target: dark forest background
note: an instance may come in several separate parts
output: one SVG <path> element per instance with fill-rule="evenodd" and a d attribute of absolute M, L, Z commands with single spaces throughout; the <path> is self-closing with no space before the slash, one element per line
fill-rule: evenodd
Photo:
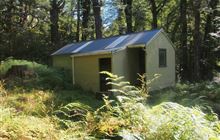
<path fill-rule="evenodd" d="M 162 28 L 166 31 L 176 47 L 176 58 L 177 64 L 176 68 L 179 79 L 183 81 L 191 81 L 210 80 L 214 77 L 215 72 L 219 70 L 220 52 L 220 4 L 219 0 L 0 0 L 0 60 L 4 60 L 10 57 L 18 59 L 25 59 L 42 63 L 50 64 L 50 54 L 54 51 L 69 43 L 93 39 L 102 38 L 110 36 L 160 28 Z"/>

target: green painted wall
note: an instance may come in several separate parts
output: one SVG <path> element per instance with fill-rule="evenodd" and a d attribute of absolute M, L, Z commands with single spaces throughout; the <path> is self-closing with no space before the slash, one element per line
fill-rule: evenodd
<path fill-rule="evenodd" d="M 152 79 L 154 74 L 160 74 L 160 77 L 154 81 L 150 84 L 151 88 L 151 90 L 155 90 L 167 87 L 172 86 L 175 84 L 175 51 L 171 43 L 168 39 L 164 33 L 161 33 L 147 46 L 146 51 L 146 64 L 147 62 L 146 68 L 146 72 L 148 76 L 148 79 Z M 159 48 L 165 48 L 167 51 L 167 67 L 160 68 L 159 65 Z"/>
<path fill-rule="evenodd" d="M 72 68 L 72 57 L 71 59 L 70 55 L 60 55 L 58 56 L 52 56 L 53 66 L 59 68 L 63 68 L 69 70 L 73 69 Z"/>
<path fill-rule="evenodd" d="M 103 55 L 99 55 L 81 56 L 77 56 L 73 57 L 73 61 L 72 61 L 74 69 L 73 70 L 74 76 L 73 74 L 74 79 L 75 80 L 73 80 L 76 85 L 80 85 L 83 89 L 88 90 L 95 91 L 93 92 L 100 91 L 99 71 L 99 59 L 102 58 L 111 58 L 111 55 L 109 54 L 101 54 Z"/>

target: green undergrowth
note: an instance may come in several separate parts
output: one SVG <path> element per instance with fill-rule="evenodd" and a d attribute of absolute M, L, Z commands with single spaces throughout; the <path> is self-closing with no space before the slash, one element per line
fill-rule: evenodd
<path fill-rule="evenodd" d="M 0 130 L 0 139 L 11 140 L 22 140 L 41 139 L 51 139 L 58 140 L 61 134 L 57 129 L 58 127 L 55 122 L 57 120 L 53 120 L 51 117 L 47 117 L 41 118 L 37 117 L 28 115 L 19 115 L 17 114 L 15 109 L 13 108 L 8 108 L 0 106 L 0 115 L 1 113 L 0 122 L 1 127 Z"/>
<path fill-rule="evenodd" d="M 19 86 L 23 88 L 30 89 L 37 89 L 35 88 L 42 89 L 71 89 L 72 87 L 72 83 L 71 72 L 70 70 L 58 69 L 46 66 L 46 65 L 39 64 L 35 62 L 31 62 L 26 60 L 17 60 L 9 58 L 9 59 L 6 60 L 1 62 L 0 67 L 0 77 L 5 77 L 5 79 L 7 82 L 7 86 L 10 87 Z M 29 68 L 28 69 L 34 72 L 34 76 L 30 78 L 8 77 L 6 77 L 7 71 L 14 65 L 25 65 Z"/>
<path fill-rule="evenodd" d="M 179 104 L 170 102 L 164 102 L 156 106 L 150 107 L 146 104 L 148 93 L 146 86 L 136 87 L 132 86 L 129 82 L 124 82 L 123 77 L 119 77 L 115 75 L 106 72 L 104 73 L 110 76 L 109 78 L 112 82 L 107 83 L 113 85 L 117 88 L 110 90 L 115 92 L 115 99 L 113 100 L 107 97 L 104 97 L 104 105 L 99 108 L 95 111 L 90 111 L 85 108 L 85 112 L 80 111 L 81 119 L 77 120 L 72 120 L 68 117 L 71 117 L 69 113 L 73 110 L 70 108 L 65 111 L 66 115 L 66 118 L 61 120 L 66 126 L 71 134 L 69 138 L 78 136 L 80 138 L 82 137 L 86 139 L 114 139 L 121 140 L 119 139 L 132 140 L 201 140 L 216 140 L 220 139 L 220 124 L 217 116 L 213 113 L 203 113 L 199 107 L 185 107 Z M 77 126 L 80 131 L 76 134 L 72 128 Z"/>
<path fill-rule="evenodd" d="M 139 79 L 142 83 L 140 87 L 131 86 L 129 82 L 123 81 L 123 77 L 118 76 L 104 71 L 103 74 L 108 74 L 109 84 L 116 88 L 111 90 L 114 94 L 114 99 L 105 96 L 102 101 L 96 99 L 94 93 L 88 92 L 76 87 L 67 87 L 62 84 L 59 87 L 59 82 L 45 83 L 39 80 L 40 79 L 46 78 L 46 73 L 51 73 L 47 75 L 57 74 L 61 78 L 60 70 L 56 70 L 43 65 L 40 69 L 46 68 L 42 75 L 34 68 L 38 75 L 38 80 L 34 79 L 29 83 L 24 83 L 23 79 L 8 79 L 0 82 L 0 139 L 13 140 L 47 139 L 60 140 L 80 139 L 85 140 L 107 139 L 128 140 L 220 140 L 220 124 L 217 116 L 213 111 L 209 111 L 204 112 L 203 108 L 207 108 L 209 104 L 211 109 L 210 101 L 217 103 L 219 98 L 219 85 L 212 83 L 188 84 L 179 84 L 174 88 L 149 93 L 147 88 L 149 81 L 145 82 L 145 77 L 141 76 Z M 17 60 L 8 60 L 8 63 L 12 61 L 14 65 Z M 56 81 L 52 75 L 50 81 Z M 66 83 L 69 81 L 61 81 Z"/>
<path fill-rule="evenodd" d="M 102 104 L 102 101 L 96 99 L 93 93 L 89 92 L 82 91 L 81 89 L 65 90 L 55 91 L 45 90 L 41 90 L 35 89 L 28 91 L 21 88 L 13 88 L 15 89 L 6 90 L 6 95 L 5 93 L 0 96 L 1 97 L 0 104 L 3 106 L 15 109 L 17 113 L 23 114 L 27 115 L 40 116 L 52 115 L 53 111 L 72 102 L 77 103 L 83 106 L 88 106 L 92 108 L 92 109 L 96 109 L 98 107 Z"/>
<path fill-rule="evenodd" d="M 157 91 L 151 93 L 149 98 L 148 103 L 153 106 L 161 103 L 169 101 L 178 103 L 182 105 L 190 107 L 197 106 L 198 106 L 205 111 L 210 111 L 208 110 L 213 109 L 216 113 L 220 114 L 220 102 L 219 104 L 220 98 L 220 85 L 219 83 L 211 82 L 204 82 L 200 83 L 192 84 L 188 83 L 184 84 L 177 83 L 175 87 L 171 88 L 169 88 Z"/>
<path fill-rule="evenodd" d="M 70 128 L 67 129 L 62 122 L 62 118 L 63 114 L 57 114 L 57 110 L 60 110 L 71 104 L 75 104 L 79 109 L 83 108 L 88 107 L 90 111 L 93 111 L 103 104 L 103 102 L 96 99 L 93 93 L 89 92 L 82 91 L 81 89 L 63 90 L 59 90 L 55 91 L 51 90 L 43 90 L 35 89 L 27 90 L 20 87 L 16 87 L 7 89 L 5 83 L 0 82 L 0 135 L 0 139 L 20 140 L 27 139 L 51 139 L 55 140 L 66 139 L 70 130 Z M 71 108 L 73 111 L 77 107 Z M 76 136 L 71 136 L 72 139 Z M 75 130 L 78 127 L 74 127 Z"/>

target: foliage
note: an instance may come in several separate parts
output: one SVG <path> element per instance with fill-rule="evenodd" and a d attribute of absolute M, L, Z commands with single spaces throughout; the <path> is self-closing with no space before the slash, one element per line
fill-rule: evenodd
<path fill-rule="evenodd" d="M 177 74 L 181 80 L 205 80 L 214 78 L 213 72 L 216 68 L 216 64 L 219 59 L 219 10 L 219 0 L 197 1 L 179 0 L 120 0 L 100 0 L 102 1 L 93 0 L 87 3 L 82 0 L 53 0 L 19 0 L 15 1 L 11 0 L 1 0 L 0 5 L 0 9 L 1 13 L 0 18 L 0 60 L 4 60 L 11 56 L 17 59 L 26 59 L 33 61 L 50 64 L 50 54 L 61 47 L 69 43 L 80 41 L 79 39 L 84 40 L 95 39 L 95 33 L 103 34 L 103 37 L 121 34 L 132 31 L 134 32 L 158 28 L 162 28 L 166 31 L 176 47 L 177 59 Z M 195 15 L 198 15 L 199 19 L 195 19 Z M 198 78 L 193 77 L 198 73 Z M 97 1 L 99 6 L 95 6 Z M 95 10 L 100 7 L 101 10 Z M 195 33 L 199 34 L 196 37 Z M 212 36 L 216 37 L 215 40 Z M 197 7 L 194 5 L 200 5 Z"/>
<path fill-rule="evenodd" d="M 141 92 L 146 91 L 141 88 L 135 87 L 130 85 L 129 82 L 124 82 L 123 77 L 119 77 L 116 75 L 106 72 L 102 72 L 108 75 L 112 82 L 107 83 L 116 88 L 110 91 L 114 91 L 116 99 L 113 100 L 106 96 L 104 98 L 104 105 L 93 112 L 87 112 L 86 118 L 82 118 L 82 119 L 77 122 L 82 126 L 78 129 L 85 131 L 89 135 L 94 137 L 98 139 L 134 139 L 165 140 L 178 139 L 184 140 L 191 139 L 189 140 L 212 139 L 220 139 L 219 122 L 218 117 L 213 113 L 206 114 L 202 112 L 199 108 L 193 107 L 194 108 L 185 107 L 176 103 L 169 102 L 165 102 L 158 105 L 152 107 L 148 107 L 146 103 L 147 92 Z M 68 123 L 71 128 L 76 125 L 77 121 L 69 122 Z M 85 133 L 80 133 L 79 136 L 85 136 Z"/>
<path fill-rule="evenodd" d="M 37 89 L 27 90 L 22 87 L 14 87 L 7 90 L 5 82 L 0 82 L 0 123 L 1 127 L 0 132 L 0 139 L 4 138 L 9 139 L 55 139 L 74 139 L 79 138 L 79 134 L 85 138 L 86 134 L 81 128 L 81 124 L 77 122 L 76 124 L 72 125 L 72 127 L 64 130 L 63 124 L 65 123 L 61 123 L 61 119 L 56 117 L 54 110 L 70 106 L 66 104 L 72 103 L 70 105 L 77 105 L 78 108 L 88 107 L 91 111 L 102 104 L 102 102 L 95 99 L 94 95 L 90 93 L 83 92 L 79 89 L 58 91 L 40 90 Z M 63 122 L 65 122 L 63 117 Z"/>
<path fill-rule="evenodd" d="M 151 131 L 149 137 L 147 136 L 150 139 L 166 140 L 167 139 L 185 140 L 189 139 L 193 140 L 206 139 L 219 139 L 219 134 L 220 134 L 218 130 L 215 129 L 219 126 L 219 122 L 216 115 L 215 114 L 207 115 L 197 108 L 192 108 L 184 107 L 180 105 L 175 103 L 171 103 L 167 102 L 168 103 L 163 103 L 157 106 L 153 107 L 151 111 L 150 112 L 150 125 L 148 126 L 151 126 L 150 131 Z M 213 119 L 209 119 L 208 116 L 211 118 Z"/>
<path fill-rule="evenodd" d="M 9 83 L 6 85 L 13 87 L 14 85 L 18 86 L 22 86 L 27 88 L 29 87 L 30 88 L 37 87 L 46 89 L 63 88 L 69 89 L 72 88 L 71 81 L 72 80 L 70 75 L 71 75 L 70 71 L 52 68 L 48 67 L 48 66 L 25 60 L 17 60 L 9 58 L 5 61 L 2 61 L 0 65 L 0 75 L 5 75 L 12 65 L 27 65 L 28 68 L 32 70 L 36 73 L 36 77 L 31 78 L 23 79 L 16 77 L 12 80 L 9 79 L 7 83 Z"/>
<path fill-rule="evenodd" d="M 193 84 L 187 83 L 179 83 L 173 88 L 164 89 L 160 91 L 158 91 L 152 92 L 150 98 L 148 102 L 152 105 L 160 104 L 160 103 L 168 101 L 176 102 L 182 105 L 191 107 L 194 106 L 200 106 L 201 109 L 203 109 L 203 111 L 210 111 L 210 108 L 212 108 L 215 112 L 219 114 L 220 112 L 219 108 L 219 104 L 218 102 L 220 98 L 220 86 L 218 83 L 210 82 L 203 82 L 201 83 L 197 83 Z"/>
<path fill-rule="evenodd" d="M 217 116 L 212 112 L 203 113 L 199 107 L 192 107 L 194 104 L 189 107 L 185 107 L 179 104 L 170 102 L 164 102 L 152 107 L 148 106 L 146 99 L 151 100 L 155 97 L 154 99 L 160 101 L 160 96 L 165 97 L 162 93 L 157 97 L 152 95 L 149 97 L 148 86 L 152 80 L 144 81 L 145 77 L 141 75 L 140 79 L 143 83 L 138 87 L 132 86 L 129 82 L 123 81 L 123 77 L 118 76 L 107 72 L 102 73 L 109 75 L 110 84 L 115 88 L 110 91 L 114 92 L 115 98 L 113 99 L 106 96 L 103 98 L 104 102 L 96 100 L 93 94 L 76 88 L 69 90 L 44 90 L 38 89 L 38 84 L 36 89 L 27 89 L 21 86 L 7 86 L 8 83 L 0 82 L 0 115 L 1 113 L 0 123 L 1 127 L 0 132 L 0 138 L 13 139 L 73 139 L 129 139 L 140 140 L 144 139 L 155 140 L 187 140 L 220 139 L 220 124 Z M 192 94 L 194 99 L 195 95 L 191 93 L 201 92 L 204 95 L 208 93 L 213 95 L 218 95 L 219 91 L 219 85 L 212 83 L 203 83 L 201 84 L 178 84 L 176 88 L 172 91 L 173 95 L 179 95 L 174 92 L 178 92 L 185 96 L 178 96 L 179 100 Z M 192 100 L 186 100 L 185 103 L 192 103 Z M 216 96 L 214 98 L 217 102 L 218 97 Z M 163 90 L 164 94 L 169 91 Z M 168 96 L 166 101 L 169 101 Z"/>
<path fill-rule="evenodd" d="M 48 97 L 50 94 L 47 93 L 42 91 L 38 91 L 37 93 L 32 92 L 32 94 L 28 93 L 15 93 L 19 91 L 18 89 L 14 89 L 14 93 L 9 92 L 6 88 L 5 90 L 3 83 L 0 84 L 1 90 L 0 88 L 1 94 L 0 99 L 0 123 L 1 127 L 0 132 L 0 140 L 1 138 L 10 139 L 34 139 L 32 138 L 41 139 L 58 139 L 59 134 L 56 132 L 58 132 L 56 128 L 57 126 L 53 117 L 48 117 L 46 113 L 47 113 L 46 109 L 48 109 L 44 104 L 44 102 Z M 40 116 L 41 118 L 37 117 L 36 115 Z"/>
<path fill-rule="evenodd" d="M 59 134 L 57 133 L 56 126 L 52 119 L 47 117 L 43 118 L 39 118 L 32 116 L 21 115 L 17 115 L 13 108 L 4 108 L 0 106 L 0 110 L 1 116 L 0 123 L 1 127 L 0 132 L 0 138 L 5 139 L 30 139 L 56 139 L 54 140 L 58 139 Z"/>

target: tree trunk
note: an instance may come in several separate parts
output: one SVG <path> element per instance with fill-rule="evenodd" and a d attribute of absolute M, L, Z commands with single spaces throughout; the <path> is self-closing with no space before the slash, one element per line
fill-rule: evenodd
<path fill-rule="evenodd" d="M 7 36 L 8 38 L 8 42 L 9 54 L 13 56 L 14 51 L 13 50 L 13 42 L 14 34 L 11 33 L 12 31 L 13 33 L 13 28 L 12 24 L 13 26 L 12 16 L 14 4 L 13 0 L 10 0 L 7 5 L 6 8 L 7 6 L 7 11 L 6 9 L 7 14 L 5 14 L 5 21 L 6 25 L 2 27 L 6 27 L 5 28 L 6 33 L 9 33 Z"/>
<path fill-rule="evenodd" d="M 82 40 L 87 40 L 88 34 L 88 24 L 90 11 L 90 7 L 91 3 L 90 0 L 83 0 L 82 5 L 83 12 L 82 13 L 83 17 L 82 18 Z"/>
<path fill-rule="evenodd" d="M 132 21 L 132 4 L 133 0 L 123 0 L 123 4 L 126 5 L 125 12 L 126 21 L 127 27 L 127 33 L 129 33 L 133 32 L 133 28 L 132 23 L 133 19 Z"/>
<path fill-rule="evenodd" d="M 102 38 L 102 25 L 101 10 L 101 2 L 98 1 L 100 0 L 93 0 L 93 9 L 95 21 L 95 27 L 96 39 Z"/>
<path fill-rule="evenodd" d="M 124 9 L 120 8 L 118 10 L 118 23 L 117 21 L 118 27 L 118 31 L 119 35 L 125 34 L 126 30 L 125 25 L 123 21 L 124 21 L 123 18 L 124 14 L 123 16 L 124 12 L 123 14 L 123 10 Z"/>
<path fill-rule="evenodd" d="M 80 0 L 77 0 L 77 25 L 76 38 L 76 42 L 79 42 L 80 36 Z"/>
<path fill-rule="evenodd" d="M 187 37 L 187 0 L 181 0 L 180 3 L 180 20 L 181 26 L 180 24 L 181 30 L 180 47 L 181 47 L 180 62 L 180 75 L 182 80 L 185 81 L 189 79 L 189 74 L 188 76 L 189 71 L 188 64 L 188 57 L 187 53 L 188 54 Z"/>
<path fill-rule="evenodd" d="M 151 7 L 152 17 L 153 18 L 152 21 L 152 29 L 156 29 L 158 27 L 157 18 L 158 13 L 157 12 L 157 8 L 155 0 L 150 0 Z"/>
<path fill-rule="evenodd" d="M 50 23 L 51 31 L 51 41 L 54 46 L 57 47 L 60 41 L 59 33 L 58 29 L 59 29 L 58 23 L 59 17 L 59 8 L 57 4 L 57 0 L 52 0 L 51 2 L 50 0 L 51 8 L 50 13 L 50 17 L 51 25 Z"/>
<path fill-rule="evenodd" d="M 194 63 L 193 80 L 195 81 L 199 81 L 200 79 L 200 56 L 201 40 L 201 35 L 200 31 L 201 17 L 200 12 L 201 0 L 194 0 L 193 3 L 194 21 L 195 19 L 194 24 L 194 33 L 193 37 L 194 53 Z"/>
<path fill-rule="evenodd" d="M 204 44 L 201 51 L 201 58 L 203 61 L 204 59 L 206 63 L 202 63 L 201 66 L 201 76 L 203 80 L 211 80 L 213 77 L 213 72 L 212 72 L 215 66 L 216 60 L 214 58 L 214 53 L 212 51 L 212 46 L 216 45 L 211 41 L 211 38 L 209 34 L 210 33 L 215 31 L 214 20 L 217 14 L 217 10 L 216 9 L 218 4 L 218 0 L 210 0 L 209 3 L 208 8 L 211 8 L 211 11 L 207 14 L 206 19 L 204 34 L 203 39 L 203 44 Z"/>

